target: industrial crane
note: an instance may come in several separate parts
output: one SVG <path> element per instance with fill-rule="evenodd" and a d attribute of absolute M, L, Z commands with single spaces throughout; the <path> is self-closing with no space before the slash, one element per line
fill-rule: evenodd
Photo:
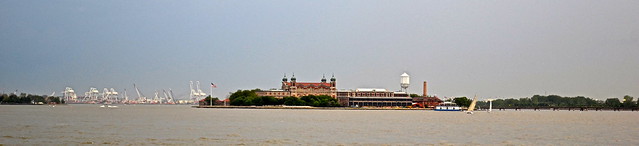
<path fill-rule="evenodd" d="M 170 101 L 168 102 L 174 103 L 175 103 L 175 102 L 172 90 L 171 89 L 170 87 L 169 89 L 169 93 Z"/>
<path fill-rule="evenodd" d="M 146 103 L 147 99 L 146 98 L 140 91 L 136 86 L 134 83 L 133 85 L 137 93 L 138 97 L 138 99 L 137 99 L 139 103 Z"/>
<path fill-rule="evenodd" d="M 205 94 L 200 88 L 200 82 L 198 81 L 196 81 L 196 87 L 194 90 L 193 85 L 193 81 L 190 81 L 190 85 L 191 91 L 190 98 L 195 102 L 193 103 L 197 103 L 199 99 L 200 99 L 206 96 L 206 92 Z"/>
<path fill-rule="evenodd" d="M 126 91 L 128 90 L 124 89 L 124 99 L 123 103 L 128 104 L 129 101 L 128 96 Z"/>
<path fill-rule="evenodd" d="M 154 103 L 161 103 L 161 99 L 158 97 L 158 93 L 159 94 L 157 90 L 155 90 L 155 95 L 152 101 Z"/>

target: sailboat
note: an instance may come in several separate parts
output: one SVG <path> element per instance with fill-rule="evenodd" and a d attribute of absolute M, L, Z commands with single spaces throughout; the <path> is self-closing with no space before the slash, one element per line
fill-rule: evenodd
<path fill-rule="evenodd" d="M 476 98 L 476 96 L 475 96 L 472 101 L 468 108 L 469 109 L 465 112 L 468 114 L 473 114 L 474 109 L 477 101 Z"/>

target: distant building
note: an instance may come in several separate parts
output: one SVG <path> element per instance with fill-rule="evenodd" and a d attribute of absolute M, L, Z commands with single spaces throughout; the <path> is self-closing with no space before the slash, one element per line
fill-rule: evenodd
<path fill-rule="evenodd" d="M 398 92 L 388 91 L 385 89 L 360 88 L 355 90 L 345 90 L 337 92 L 338 102 L 343 106 L 348 106 L 355 107 L 353 106 L 361 107 L 365 106 L 384 107 L 400 106 L 400 107 L 412 105 L 412 98 L 405 92 Z"/>
<path fill-rule="evenodd" d="M 434 107 L 438 105 L 443 101 L 438 98 L 439 97 L 434 96 L 432 97 L 423 96 L 419 97 L 414 97 L 413 100 L 413 104 L 414 102 L 416 107 L 429 108 Z"/>
<path fill-rule="evenodd" d="M 337 99 L 336 80 L 334 74 L 328 83 L 324 75 L 320 82 L 297 82 L 297 81 L 294 75 L 291 78 L 290 83 L 285 75 L 282 81 L 281 89 L 273 90 L 258 91 L 256 92 L 258 96 L 272 96 L 277 98 L 281 98 L 289 96 L 298 97 L 312 95 L 318 96 L 319 95 L 325 95 L 330 96 Z"/>
<path fill-rule="evenodd" d="M 423 95 L 420 97 L 415 97 L 413 98 L 414 106 L 416 107 L 420 107 L 425 108 L 434 107 L 438 105 L 443 101 L 438 98 L 439 97 L 433 96 L 428 96 L 427 83 L 425 80 L 423 83 Z"/>

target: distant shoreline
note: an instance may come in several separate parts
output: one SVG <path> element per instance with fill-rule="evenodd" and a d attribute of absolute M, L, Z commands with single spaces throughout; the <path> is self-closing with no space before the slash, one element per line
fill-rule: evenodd
<path fill-rule="evenodd" d="M 308 109 L 329 110 L 433 110 L 433 108 L 389 108 L 367 107 L 360 108 L 346 107 L 323 107 L 301 106 L 225 106 L 216 105 L 212 106 L 191 106 L 194 108 L 204 108 L 225 109 Z"/>
<path fill-rule="evenodd" d="M 329 110 L 426 110 L 433 111 L 433 108 L 401 108 L 365 107 L 356 108 L 352 107 L 323 107 L 301 106 L 229 106 L 215 105 L 213 106 L 191 106 L 194 108 L 201 108 L 224 109 L 306 109 Z M 520 111 L 524 110 L 529 111 L 634 111 L 639 111 L 639 108 L 607 108 L 585 107 L 558 107 L 556 108 L 493 108 L 492 111 Z M 487 111 L 487 109 L 482 109 L 480 110 L 474 110 L 477 111 Z"/>

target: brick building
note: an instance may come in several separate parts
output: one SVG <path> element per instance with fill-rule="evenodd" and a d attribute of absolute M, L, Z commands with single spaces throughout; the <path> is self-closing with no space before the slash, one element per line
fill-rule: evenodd
<path fill-rule="evenodd" d="M 316 96 L 321 95 L 325 95 L 330 96 L 337 99 L 336 80 L 334 74 L 328 83 L 324 75 L 320 81 L 321 82 L 298 82 L 295 76 L 293 75 L 289 82 L 286 76 L 282 79 L 281 89 L 273 90 L 257 91 L 258 96 L 273 96 L 277 98 L 281 98 L 289 96 L 300 97 L 310 95 L 314 95 Z"/>

